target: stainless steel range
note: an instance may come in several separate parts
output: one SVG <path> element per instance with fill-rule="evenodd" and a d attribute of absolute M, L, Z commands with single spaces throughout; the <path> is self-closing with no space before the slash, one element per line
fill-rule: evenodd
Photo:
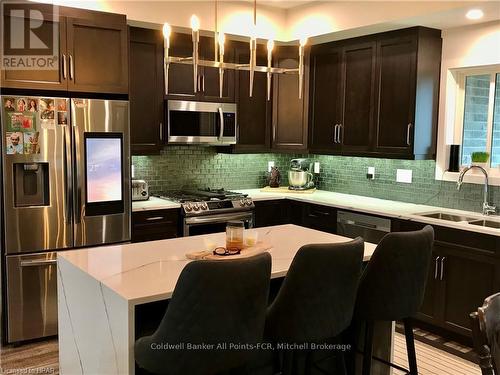
<path fill-rule="evenodd" d="M 160 197 L 180 202 L 183 219 L 183 235 L 188 236 L 219 232 L 224 231 L 227 222 L 233 220 L 240 220 L 244 222 L 246 228 L 253 228 L 253 211 L 255 207 L 252 199 L 245 194 L 218 189 L 201 189 L 199 190 L 173 191 L 159 193 Z"/>

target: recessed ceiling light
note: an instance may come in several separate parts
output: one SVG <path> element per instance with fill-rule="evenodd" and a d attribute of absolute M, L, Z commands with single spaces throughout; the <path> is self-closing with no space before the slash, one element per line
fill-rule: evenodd
<path fill-rule="evenodd" d="M 472 9 L 467 12 L 466 16 L 468 19 L 475 20 L 482 18 L 484 14 L 482 10 L 480 9 Z"/>

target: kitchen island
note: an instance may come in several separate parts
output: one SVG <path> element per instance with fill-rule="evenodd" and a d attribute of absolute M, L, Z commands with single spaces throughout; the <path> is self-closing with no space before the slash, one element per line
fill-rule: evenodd
<path fill-rule="evenodd" d="M 132 244 L 117 245 L 76 250 L 59 254 L 57 262 L 58 279 L 59 349 L 60 373 L 65 374 L 134 374 L 135 310 L 136 306 L 158 301 L 167 300 L 171 297 L 178 278 L 182 270 L 189 261 L 184 254 L 205 249 L 208 242 L 223 246 L 225 239 L 225 232 L 206 235 L 180 238 Z M 254 229 L 258 234 L 259 240 L 271 244 L 272 265 L 271 278 L 280 278 L 285 276 L 295 254 L 302 245 L 313 243 L 333 243 L 349 241 L 348 238 L 290 224 Z M 375 248 L 373 244 L 365 243 L 364 261 L 369 260 Z M 384 350 L 391 351 L 390 332 L 384 344 Z"/>

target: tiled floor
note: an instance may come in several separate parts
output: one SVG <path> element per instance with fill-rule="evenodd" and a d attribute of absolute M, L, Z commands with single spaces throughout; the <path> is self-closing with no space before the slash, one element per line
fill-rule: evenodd
<path fill-rule="evenodd" d="M 419 375 L 481 375 L 481 371 L 478 365 L 423 343 L 416 340 L 415 342 L 417 359 L 417 363 L 419 371 Z M 408 368 L 405 337 L 397 332 L 395 335 L 395 345 L 394 362 L 403 367 Z M 394 375 L 403 374 L 399 370 L 394 370 Z"/>
<path fill-rule="evenodd" d="M 18 373 L 49 374 L 58 374 L 58 353 L 57 340 L 53 339 L 47 341 L 28 344 L 18 347 L 2 347 L 0 350 L 0 374 L 17 373 L 11 371 L 14 369 L 22 369 L 25 371 Z M 479 367 L 473 363 L 420 342 L 416 341 L 416 347 L 419 370 L 419 375 L 481 375 Z M 394 361 L 403 367 L 407 367 L 407 359 L 406 346 L 404 338 L 401 334 L 396 333 L 395 340 L 395 356 Z M 393 374 L 398 375 L 403 374 L 395 369 Z"/>

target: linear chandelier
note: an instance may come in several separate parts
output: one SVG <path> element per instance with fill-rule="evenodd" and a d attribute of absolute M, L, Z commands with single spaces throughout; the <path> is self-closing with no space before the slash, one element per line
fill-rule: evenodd
<path fill-rule="evenodd" d="M 164 66 L 165 94 L 168 95 L 168 85 L 169 65 L 173 63 L 178 64 L 187 64 L 193 66 L 193 83 L 194 93 L 198 92 L 198 87 L 197 83 L 199 66 L 218 68 L 219 72 L 219 94 L 221 98 L 223 93 L 224 73 L 226 69 L 249 71 L 249 96 L 253 97 L 254 72 L 260 72 L 267 73 L 267 100 L 271 99 L 271 82 L 273 74 L 297 74 L 299 79 L 299 99 L 302 99 L 304 71 L 304 48 L 307 42 L 307 38 L 300 39 L 298 52 L 299 62 L 298 68 L 282 68 L 272 67 L 272 54 L 274 46 L 274 42 L 271 38 L 267 43 L 267 66 L 258 66 L 256 63 L 256 52 L 257 42 L 255 33 L 256 27 L 257 10 L 256 0 L 254 0 L 253 17 L 253 23 L 254 31 L 250 37 L 249 44 L 250 57 L 248 64 L 241 64 L 224 62 L 224 52 L 225 36 L 223 32 L 218 32 L 217 25 L 218 2 L 215 0 L 215 19 L 214 42 L 214 60 L 209 60 L 199 59 L 199 38 L 200 22 L 197 16 L 193 15 L 191 19 L 192 38 L 193 48 L 192 56 L 188 57 L 177 57 L 169 55 L 171 28 L 168 23 L 163 24 L 164 47 Z"/>

